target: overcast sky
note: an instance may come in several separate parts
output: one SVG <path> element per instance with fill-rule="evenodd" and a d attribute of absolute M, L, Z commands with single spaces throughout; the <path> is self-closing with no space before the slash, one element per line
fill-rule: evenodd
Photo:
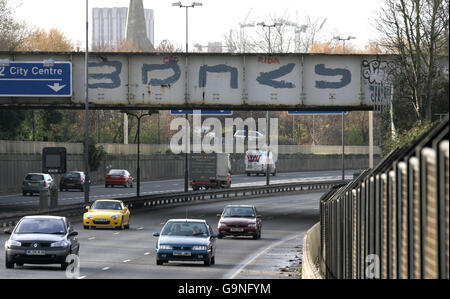
<path fill-rule="evenodd" d="M 329 40 L 336 34 L 346 37 L 350 35 L 357 38 L 351 42 L 361 48 L 371 40 L 375 38 L 377 33 L 373 26 L 379 11 L 379 0 L 238 0 L 195 0 L 203 3 L 203 7 L 196 7 L 189 10 L 189 39 L 190 49 L 197 43 L 204 45 L 210 42 L 223 42 L 225 33 L 232 29 L 238 28 L 238 24 L 244 22 L 263 22 L 270 23 L 271 18 L 281 17 L 286 15 L 294 22 L 298 17 L 300 26 L 306 15 L 312 18 L 328 19 L 319 37 L 322 41 Z M 16 18 L 24 21 L 33 26 L 45 29 L 58 28 L 73 42 L 84 48 L 85 41 L 85 0 L 11 0 L 15 4 L 22 3 L 16 10 Z M 155 45 L 166 39 L 184 49 L 185 39 L 185 9 L 170 6 L 176 0 L 144 0 L 144 7 L 155 11 Z M 128 7 L 129 0 L 89 0 L 89 7 Z M 245 35 L 255 34 L 261 28 L 246 28 Z M 183 5 L 190 5 L 192 1 L 183 0 Z"/>

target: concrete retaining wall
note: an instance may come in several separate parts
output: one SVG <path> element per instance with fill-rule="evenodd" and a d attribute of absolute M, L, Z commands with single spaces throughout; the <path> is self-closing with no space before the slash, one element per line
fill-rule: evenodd
<path fill-rule="evenodd" d="M 30 172 L 42 172 L 41 154 L 32 154 L 28 155 L 20 154 L 0 154 L 0 192 L 17 192 L 21 191 L 21 186 L 24 176 Z M 148 155 L 146 156 L 141 156 L 141 179 L 146 180 L 169 179 L 184 178 L 184 155 Z M 317 171 L 330 170 L 341 170 L 341 155 L 279 155 L 277 166 L 277 171 L 282 172 Z M 98 171 L 90 173 L 92 184 L 103 184 L 105 175 L 110 169 L 128 169 L 134 177 L 136 177 L 137 161 L 136 155 L 108 155 L 102 163 Z M 363 169 L 368 168 L 368 157 L 363 155 L 347 155 L 345 163 L 346 169 Z M 67 162 L 67 166 L 68 170 L 84 170 L 84 156 L 80 154 L 78 155 L 68 155 Z M 233 154 L 231 158 L 233 174 L 241 174 L 245 173 L 244 154 Z M 59 175 L 54 175 L 55 179 L 59 182 Z"/>
<path fill-rule="evenodd" d="M 317 223 L 307 232 L 304 238 L 303 245 L 302 270 L 302 279 L 324 279 L 324 277 L 318 268 L 319 263 L 320 251 L 320 223 Z"/>

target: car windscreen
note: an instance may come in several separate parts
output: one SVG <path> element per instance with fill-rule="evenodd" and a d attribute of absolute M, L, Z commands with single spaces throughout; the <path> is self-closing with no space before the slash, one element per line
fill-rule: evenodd
<path fill-rule="evenodd" d="M 14 232 L 16 234 L 66 234 L 66 229 L 64 223 L 61 219 L 23 219 L 18 225 Z"/>
<path fill-rule="evenodd" d="M 254 209 L 250 207 L 229 207 L 228 209 L 227 207 L 223 214 L 223 217 L 249 217 L 254 218 L 255 216 Z"/>
<path fill-rule="evenodd" d="M 79 178 L 81 177 L 80 174 L 81 173 L 68 173 L 63 177 L 70 178 Z"/>
<path fill-rule="evenodd" d="M 44 176 L 43 175 L 35 174 L 31 174 L 26 176 L 25 180 L 34 181 L 40 181 L 44 180 Z"/>
<path fill-rule="evenodd" d="M 161 235 L 176 236 L 192 236 L 205 237 L 209 235 L 207 227 L 205 223 L 197 222 L 168 222 L 164 227 Z"/>
<path fill-rule="evenodd" d="M 121 204 L 119 202 L 107 201 L 98 201 L 93 204 L 92 209 L 107 210 L 122 210 Z"/>

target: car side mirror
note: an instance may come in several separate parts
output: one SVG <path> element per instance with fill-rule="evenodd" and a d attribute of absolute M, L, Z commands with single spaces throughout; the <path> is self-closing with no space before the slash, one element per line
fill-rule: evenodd
<path fill-rule="evenodd" d="M 159 233 L 155 232 L 153 234 L 154 237 L 158 237 L 161 235 Z"/>
<path fill-rule="evenodd" d="M 257 215 L 257 218 L 262 219 L 262 216 L 261 215 Z"/>
<path fill-rule="evenodd" d="M 221 218 L 221 214 L 219 214 L 215 215 L 219 218 Z"/>
<path fill-rule="evenodd" d="M 77 236 L 78 236 L 78 232 L 74 231 L 72 232 L 70 232 L 68 236 L 70 237 Z"/>
<path fill-rule="evenodd" d="M 90 210 L 90 206 L 87 206 L 85 207 L 88 212 Z"/>
<path fill-rule="evenodd" d="M 3 233 L 10 235 L 12 234 L 12 231 L 8 229 L 3 231 L 5 232 Z"/>
<path fill-rule="evenodd" d="M 127 209 L 129 208 L 125 207 L 124 206 L 123 213 L 125 213 L 129 210 Z"/>

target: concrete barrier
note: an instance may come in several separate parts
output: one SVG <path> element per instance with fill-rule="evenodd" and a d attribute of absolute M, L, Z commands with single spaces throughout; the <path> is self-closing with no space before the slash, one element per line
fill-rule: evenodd
<path fill-rule="evenodd" d="M 302 279 L 324 279 L 324 277 L 320 271 L 318 267 L 319 263 L 320 251 L 320 223 L 317 223 L 307 232 L 304 238 L 303 245 L 302 270 Z"/>

